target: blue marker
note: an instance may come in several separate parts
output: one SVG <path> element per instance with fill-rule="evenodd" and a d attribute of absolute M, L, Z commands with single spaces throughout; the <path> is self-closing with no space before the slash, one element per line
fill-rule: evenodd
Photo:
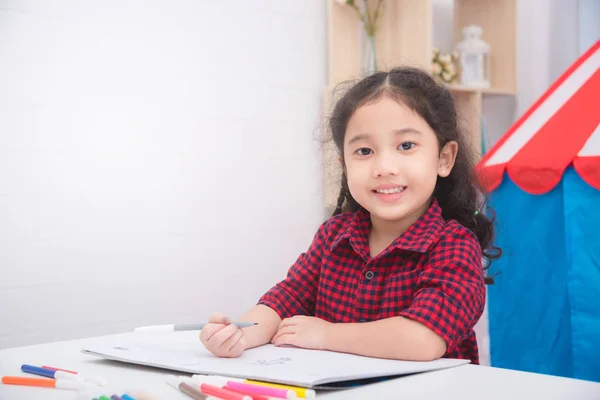
<path fill-rule="evenodd" d="M 75 374 L 69 373 L 64 371 L 60 371 L 43 368 L 25 364 L 21 365 L 21 370 L 26 373 L 34 374 L 40 376 L 57 379 L 61 379 L 73 381 L 83 381 L 83 378 Z"/>
<path fill-rule="evenodd" d="M 126 394 L 124 394 L 121 396 L 123 400 L 135 400 L 134 398 Z"/>

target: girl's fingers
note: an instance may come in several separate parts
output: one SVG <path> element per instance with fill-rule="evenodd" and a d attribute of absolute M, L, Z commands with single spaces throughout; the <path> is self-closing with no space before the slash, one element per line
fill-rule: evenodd
<path fill-rule="evenodd" d="M 239 329 L 237 330 L 219 346 L 225 351 L 228 352 L 236 345 L 243 335 L 243 332 Z"/>
<path fill-rule="evenodd" d="M 274 343 L 277 341 L 280 336 L 288 334 L 294 334 L 296 330 L 294 326 L 289 326 L 281 327 L 281 325 L 277 332 L 272 339 L 271 342 Z"/>
<path fill-rule="evenodd" d="M 295 334 L 291 333 L 287 333 L 279 336 L 275 342 L 273 344 L 276 346 L 290 345 L 295 346 L 295 340 L 297 337 Z"/>
<path fill-rule="evenodd" d="M 230 319 L 227 315 L 220 313 L 215 313 L 210 316 L 208 322 L 211 323 L 225 324 L 226 325 L 230 323 Z"/>
<path fill-rule="evenodd" d="M 244 351 L 245 349 L 245 345 L 246 341 L 244 336 L 242 334 L 242 336 L 238 342 L 230 349 L 229 348 L 229 353 L 228 353 L 230 357 L 237 357 L 241 355 Z"/>
<path fill-rule="evenodd" d="M 242 330 L 239 330 L 238 333 L 240 334 L 236 334 L 235 339 L 231 341 L 230 346 L 227 350 L 229 351 L 227 352 L 236 352 L 233 350 L 237 347 L 240 347 L 240 342 L 244 343 L 242 340 L 244 336 L 244 334 Z M 242 351 L 244 347 L 245 346 L 242 346 Z"/>
<path fill-rule="evenodd" d="M 291 326 L 297 324 L 297 319 L 294 318 L 296 317 L 290 317 L 292 318 L 287 318 L 282 320 L 279 326 L 280 330 L 282 327 Z"/>
<path fill-rule="evenodd" d="M 210 344 L 215 348 L 219 347 L 229 338 L 236 333 L 240 329 L 234 325 L 227 325 L 212 335 L 212 336 L 209 340 Z"/>
<path fill-rule="evenodd" d="M 200 338 L 203 343 L 206 341 L 207 342 L 218 332 L 226 327 L 228 325 L 210 323 L 203 327 L 203 328 L 200 333 Z"/>

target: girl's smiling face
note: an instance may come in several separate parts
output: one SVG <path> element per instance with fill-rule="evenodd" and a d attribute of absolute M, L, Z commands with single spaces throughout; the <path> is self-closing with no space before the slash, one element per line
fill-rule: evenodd
<path fill-rule="evenodd" d="M 358 108 L 348 122 L 344 139 L 344 165 L 351 195 L 362 207 L 369 211 L 374 225 L 380 222 L 397 222 L 406 229 L 427 211 L 438 177 L 448 177 L 454 163 L 457 149 L 456 142 L 448 142 L 440 152 L 438 140 L 435 133 L 423 118 L 400 102 L 385 95 L 379 99 Z"/>

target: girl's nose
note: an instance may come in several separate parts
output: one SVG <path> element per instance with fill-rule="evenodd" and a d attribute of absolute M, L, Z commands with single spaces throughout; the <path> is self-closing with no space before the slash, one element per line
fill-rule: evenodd
<path fill-rule="evenodd" d="M 375 159 L 374 167 L 373 172 L 373 177 L 376 178 L 384 176 L 397 176 L 400 171 L 400 166 L 398 161 L 396 157 L 391 154 L 383 153 L 378 155 Z"/>

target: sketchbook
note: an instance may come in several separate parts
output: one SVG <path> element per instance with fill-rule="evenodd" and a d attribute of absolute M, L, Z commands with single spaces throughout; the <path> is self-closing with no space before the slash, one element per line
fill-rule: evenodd
<path fill-rule="evenodd" d="M 277 347 L 270 344 L 247 350 L 239 358 L 219 358 L 207 351 L 199 342 L 191 343 L 179 343 L 162 344 L 153 345 L 132 343 L 125 345 L 98 345 L 85 347 L 82 352 L 86 354 L 117 361 L 155 367 L 193 374 L 218 375 L 257 380 L 317 389 L 335 389 L 353 386 L 364 383 L 405 375 L 444 369 L 468 364 L 470 360 L 452 359 L 440 359 L 429 362 L 400 361 L 374 358 L 328 351 L 310 350 L 291 347 Z"/>

